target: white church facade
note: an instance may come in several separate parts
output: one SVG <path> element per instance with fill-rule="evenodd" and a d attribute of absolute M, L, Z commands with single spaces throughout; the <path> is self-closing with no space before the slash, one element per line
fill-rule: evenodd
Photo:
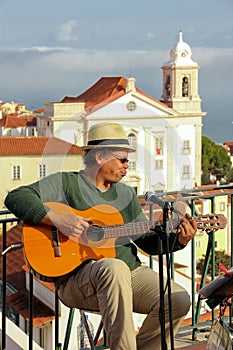
<path fill-rule="evenodd" d="M 39 136 L 54 136 L 81 146 L 85 144 L 88 130 L 94 124 L 113 121 L 121 123 L 127 132 L 131 145 L 137 148 L 136 152 L 129 155 L 130 159 L 128 173 L 124 181 L 134 187 L 138 195 L 142 194 L 149 190 L 159 192 L 164 192 L 185 189 L 190 189 L 201 182 L 201 152 L 202 118 L 206 113 L 201 110 L 201 101 L 198 91 L 198 75 L 199 67 L 197 63 L 192 60 L 192 52 L 190 46 L 184 42 L 180 31 L 178 41 L 171 50 L 169 61 L 162 65 L 163 77 L 162 95 L 160 99 L 149 96 L 138 88 L 134 77 L 102 77 L 94 85 L 77 97 L 66 97 L 60 102 L 44 103 L 44 113 L 38 116 L 37 127 Z"/>

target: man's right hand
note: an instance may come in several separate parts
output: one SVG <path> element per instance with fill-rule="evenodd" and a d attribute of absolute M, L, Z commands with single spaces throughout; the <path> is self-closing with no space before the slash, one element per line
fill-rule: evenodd
<path fill-rule="evenodd" d="M 75 240 L 75 238 L 80 236 L 89 226 L 90 218 L 84 218 L 80 216 L 73 214 L 64 214 L 58 213 L 52 210 L 50 210 L 44 218 L 43 217 L 42 223 L 48 225 L 55 226 L 58 230 L 71 239 Z"/>

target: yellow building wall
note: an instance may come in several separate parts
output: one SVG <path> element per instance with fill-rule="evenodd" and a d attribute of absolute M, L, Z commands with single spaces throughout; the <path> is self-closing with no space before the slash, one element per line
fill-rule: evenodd
<path fill-rule="evenodd" d="M 80 170 L 83 166 L 82 159 L 82 155 L 54 155 L 38 156 L 32 155 L 34 156 L 14 156 L 0 157 L 0 170 L 1 168 L 0 177 L 0 210 L 5 209 L 4 200 L 8 192 L 20 186 L 29 184 L 36 181 L 40 180 L 39 173 L 39 164 L 46 164 L 46 175 L 61 171 L 76 171 Z M 18 166 L 18 164 L 21 168 L 21 179 L 13 180 L 13 166 Z"/>

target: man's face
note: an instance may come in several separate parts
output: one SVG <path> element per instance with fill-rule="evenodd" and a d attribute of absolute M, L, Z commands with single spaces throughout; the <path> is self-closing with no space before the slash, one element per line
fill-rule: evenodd
<path fill-rule="evenodd" d="M 103 161 L 99 170 L 99 175 L 102 175 L 103 179 L 108 182 L 114 183 L 120 181 L 125 175 L 126 177 L 128 166 L 128 150 L 117 149 L 113 150 L 104 152 L 104 157 Z"/>

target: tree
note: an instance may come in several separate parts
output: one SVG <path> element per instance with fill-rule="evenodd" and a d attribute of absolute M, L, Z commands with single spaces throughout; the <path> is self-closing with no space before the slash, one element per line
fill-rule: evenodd
<path fill-rule="evenodd" d="M 215 251 L 215 276 L 219 276 L 222 272 L 220 268 L 219 269 L 219 264 L 222 263 L 228 270 L 231 266 L 231 258 L 229 255 L 228 256 L 224 250 L 220 251 Z M 204 264 L 205 257 L 204 253 L 198 262 L 196 267 L 198 273 L 202 275 L 204 272 L 204 268 L 205 268 Z M 207 272 L 210 276 L 212 273 L 212 268 L 211 264 L 209 264 Z M 210 254 L 210 260 L 211 262 L 211 258 L 212 254 Z"/>
<path fill-rule="evenodd" d="M 212 183 L 218 181 L 221 183 L 229 183 L 232 178 L 232 166 L 230 157 L 227 152 L 222 145 L 218 145 L 207 137 L 203 135 L 202 140 L 202 183 L 203 185 Z"/>

